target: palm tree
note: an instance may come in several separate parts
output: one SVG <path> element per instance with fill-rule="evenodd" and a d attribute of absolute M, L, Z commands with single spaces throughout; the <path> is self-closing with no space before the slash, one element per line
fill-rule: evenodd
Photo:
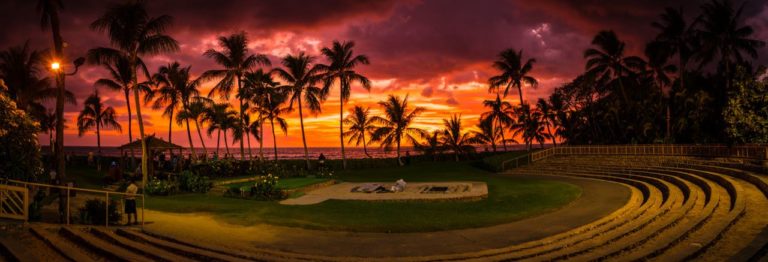
<path fill-rule="evenodd" d="M 45 114 L 40 123 L 40 130 L 43 132 L 47 133 L 49 136 L 49 150 L 50 148 L 52 154 L 55 153 L 54 150 L 54 143 L 53 136 L 56 126 L 56 116 L 54 112 L 50 110 L 47 110 L 49 111 Z"/>
<path fill-rule="evenodd" d="M 37 7 L 37 11 L 41 14 L 40 25 L 44 31 L 50 24 L 53 42 L 53 57 L 59 59 L 63 58 L 63 48 L 64 42 L 61 34 L 59 16 L 59 9 L 63 9 L 63 1 L 59 0 L 38 0 Z M 63 152 L 64 134 L 64 125 L 63 121 L 58 121 L 56 127 L 56 145 L 55 143 L 56 172 L 60 178 L 60 183 L 66 180 L 66 164 Z M 65 73 L 59 69 L 55 74 L 56 87 L 58 91 L 56 95 L 56 119 L 64 119 L 64 104 L 66 95 L 65 84 Z M 60 198 L 59 205 L 61 210 L 65 202 L 64 198 Z M 59 219 L 63 220 L 63 216 Z"/>
<path fill-rule="evenodd" d="M 664 99 L 665 95 L 664 88 L 671 85 L 672 81 L 669 74 L 673 74 L 678 71 L 676 66 L 667 62 L 671 56 L 671 49 L 669 49 L 667 45 L 661 42 L 651 42 L 646 46 L 645 53 L 648 60 L 644 74 L 647 77 L 652 80 L 654 84 L 658 87 L 660 93 L 659 101 L 661 108 L 664 108 Z M 667 125 L 665 137 L 667 141 L 670 136 L 670 122 L 667 118 Z M 666 107 L 666 111 L 669 112 L 669 106 L 667 103 Z M 663 120 L 664 112 L 660 112 L 661 117 Z"/>
<path fill-rule="evenodd" d="M 657 22 L 653 22 L 652 26 L 656 28 L 660 31 L 656 37 L 655 41 L 661 43 L 671 56 L 678 55 L 678 66 L 679 72 L 678 76 L 681 89 L 685 89 L 684 78 L 686 64 L 693 54 L 694 51 L 691 45 L 696 39 L 696 34 L 694 29 L 700 20 L 700 18 L 696 18 L 693 23 L 687 24 L 684 15 L 682 7 L 678 9 L 670 8 L 666 8 L 664 13 L 660 15 L 661 20 Z"/>
<path fill-rule="evenodd" d="M 441 140 L 442 135 L 444 130 L 437 129 L 432 131 L 430 134 L 429 132 L 423 142 L 414 144 L 414 149 L 420 152 L 424 155 L 431 155 L 433 158 L 433 162 L 437 162 L 437 156 L 445 150 L 445 148 Z"/>
<path fill-rule="evenodd" d="M 538 142 L 543 149 L 543 142 L 548 138 L 542 120 L 542 114 L 537 110 L 532 110 L 528 104 L 524 104 L 516 109 L 518 117 L 517 123 L 512 126 L 513 131 L 515 136 L 521 136 L 526 144 L 528 150 L 530 151 L 534 141 Z"/>
<path fill-rule="evenodd" d="M 133 143 L 132 128 L 132 115 L 130 97 L 130 91 L 133 86 L 133 74 L 135 73 L 130 64 L 130 58 L 123 53 L 110 54 L 115 51 L 100 48 L 90 49 L 86 57 L 91 64 L 101 64 L 108 72 L 108 78 L 103 78 L 99 79 L 94 83 L 98 87 L 105 87 L 112 90 L 123 91 L 126 103 L 128 116 L 128 131 L 129 143 Z M 150 87 L 148 82 L 143 82 L 136 85 L 140 90 L 150 94 Z M 129 150 L 131 158 L 131 168 L 133 168 L 135 160 L 135 155 L 132 146 Z M 104 54 L 114 55 L 113 59 L 105 61 L 101 61 Z M 145 68 L 143 61 L 137 59 L 138 66 Z"/>
<path fill-rule="evenodd" d="M 604 83 L 610 83 L 617 81 L 622 96 L 624 100 L 625 104 L 629 104 L 629 99 L 624 88 L 622 77 L 640 66 L 643 62 L 640 58 L 632 56 L 628 57 L 624 56 L 625 47 L 625 43 L 619 40 L 614 31 L 601 31 L 595 37 L 591 43 L 598 48 L 590 48 L 585 51 L 584 56 L 587 59 L 586 66 L 587 73 L 595 76 L 598 81 Z"/>
<path fill-rule="evenodd" d="M 495 132 L 500 134 L 501 136 L 504 151 L 507 151 L 505 132 L 504 133 L 505 128 L 511 126 L 515 122 L 513 117 L 515 113 L 512 105 L 508 102 L 502 100 L 498 93 L 495 100 L 487 100 L 483 101 L 483 106 L 490 108 L 490 111 L 485 112 L 481 114 L 481 119 L 484 121 L 490 121 L 494 126 Z M 495 143 L 493 146 L 495 150 Z"/>
<path fill-rule="evenodd" d="M 314 85 L 321 80 L 321 66 L 313 65 L 314 57 L 306 55 L 303 51 L 298 56 L 288 55 L 282 59 L 282 63 L 285 68 L 278 68 L 274 69 L 278 76 L 287 82 L 287 85 L 281 86 L 280 89 L 285 89 L 289 96 L 290 103 L 289 108 L 293 108 L 294 103 L 298 103 L 302 139 L 304 147 L 306 167 L 310 168 L 309 156 L 307 146 L 304 128 L 302 105 L 303 100 L 312 113 L 319 113 L 321 110 L 321 103 L 325 101 L 328 95 L 328 91 Z"/>
<path fill-rule="evenodd" d="M 168 141 L 172 143 L 172 129 L 174 117 L 174 113 L 178 110 L 188 108 L 191 99 L 199 95 L 198 86 L 199 88 L 199 81 L 190 79 L 190 74 L 191 66 L 183 67 L 177 62 L 174 62 L 159 68 L 157 73 L 152 76 L 153 80 L 158 86 L 153 95 L 154 99 L 152 107 L 155 109 L 163 108 L 163 116 L 169 117 Z M 194 156 L 194 148 L 192 150 Z"/>
<path fill-rule="evenodd" d="M 503 51 L 498 55 L 498 60 L 494 61 L 493 67 L 500 71 L 500 74 L 489 78 L 490 87 L 489 92 L 495 92 L 499 94 L 503 86 L 503 94 L 505 98 L 509 91 L 510 87 L 516 87 L 519 94 L 520 104 L 524 103 L 522 91 L 522 85 L 527 84 L 534 88 L 538 85 L 538 81 L 533 77 L 529 75 L 536 60 L 532 58 L 527 60 L 523 64 L 523 50 L 517 51 L 511 48 Z"/>
<path fill-rule="evenodd" d="M 342 163 L 343 168 L 346 169 L 347 164 L 346 159 L 344 143 L 344 130 L 343 126 L 345 121 L 343 116 L 344 110 L 344 105 L 350 97 L 351 89 L 351 85 L 355 82 L 360 83 L 363 88 L 370 91 L 371 83 L 368 78 L 353 70 L 359 65 L 366 65 L 370 63 L 368 57 L 364 55 L 354 55 L 353 50 L 355 44 L 353 41 L 343 42 L 334 41 L 331 48 L 324 47 L 320 52 L 329 60 L 330 64 L 324 66 L 327 72 L 324 76 L 325 82 L 325 89 L 328 89 L 334 82 L 338 81 L 339 85 L 340 99 L 340 108 L 339 113 L 340 127 L 339 125 L 341 147 Z"/>
<path fill-rule="evenodd" d="M 475 127 L 480 131 L 472 131 L 472 142 L 485 145 L 491 145 L 493 152 L 496 152 L 496 143 L 499 137 L 498 132 L 493 121 L 488 121 L 491 119 L 481 119 Z"/>
<path fill-rule="evenodd" d="M 30 50 L 28 42 L 23 45 L 11 47 L 6 50 L 0 51 L 0 78 L 3 78 L 8 88 L 9 97 L 15 102 L 18 108 L 25 111 L 38 121 L 44 119 L 46 112 L 43 102 L 56 98 L 58 95 L 58 89 L 50 87 L 51 78 L 38 76 L 42 73 L 43 63 L 43 54 L 35 50 Z M 64 96 L 66 102 L 75 104 L 75 99 L 73 94 L 69 91 L 65 91 Z"/>
<path fill-rule="evenodd" d="M 227 154 L 229 153 L 226 141 L 226 131 L 233 125 L 232 122 L 237 122 L 237 113 L 231 109 L 230 103 L 214 103 L 209 105 L 203 117 L 205 122 L 209 123 L 207 134 L 210 136 L 215 131 L 217 134 L 216 155 L 219 155 L 221 132 L 224 131 L 225 139 L 225 147 L 227 147 Z"/>
<path fill-rule="evenodd" d="M 470 145 L 473 141 L 469 132 L 462 132 L 461 120 L 461 116 L 455 114 L 449 119 L 443 119 L 444 125 L 444 130 L 441 139 L 442 145 L 454 152 L 455 160 L 458 163 L 460 154 L 465 154 L 476 151 L 474 147 Z"/>
<path fill-rule="evenodd" d="M 248 41 L 245 32 L 240 32 L 227 37 L 223 36 L 218 38 L 219 46 L 224 50 L 220 51 L 213 49 L 207 50 L 203 55 L 214 60 L 218 64 L 224 69 L 207 70 L 201 77 L 203 79 L 221 79 L 208 94 L 218 93 L 223 99 L 228 99 L 236 83 L 238 94 L 242 86 L 242 78 L 245 73 L 258 65 L 271 65 L 270 60 L 263 54 L 248 54 Z M 242 123 L 245 119 L 244 97 L 239 97 L 239 119 Z M 240 146 L 241 160 L 245 159 L 244 141 L 240 140 Z M 240 127 L 244 128 L 246 125 L 241 123 Z"/>
<path fill-rule="evenodd" d="M 378 102 L 384 110 L 383 116 L 374 116 L 372 119 L 373 123 L 378 125 L 375 130 L 372 136 L 372 140 L 379 142 L 381 146 L 389 150 L 394 144 L 396 148 L 398 164 L 403 165 L 400 156 L 401 140 L 406 139 L 414 145 L 418 144 L 418 140 L 425 137 L 427 135 L 426 131 L 411 126 L 414 122 L 417 116 L 426 110 L 424 107 L 417 107 L 410 111 L 407 94 L 402 100 L 398 97 L 390 94 L 387 100 Z"/>
<path fill-rule="evenodd" d="M 279 127 L 285 135 L 288 129 L 287 121 L 280 116 L 293 110 L 289 107 L 283 107 L 283 105 L 288 99 L 288 94 L 284 90 L 271 88 L 265 95 L 266 99 L 264 100 L 262 105 L 258 108 L 260 114 L 264 120 L 269 120 L 271 126 L 274 149 L 274 160 L 278 160 L 277 142 L 275 128 L 275 122 L 277 122 Z"/>
<path fill-rule="evenodd" d="M 99 95 L 98 91 L 96 91 L 86 99 L 84 103 L 84 109 L 79 114 L 77 119 L 78 135 L 81 136 L 86 132 L 95 128 L 95 130 L 97 137 L 97 170 L 101 172 L 101 157 L 100 134 L 102 129 L 113 129 L 121 131 L 121 127 L 116 118 L 116 112 L 111 106 L 107 107 L 103 104 Z"/>
<path fill-rule="evenodd" d="M 205 121 L 204 115 L 208 109 L 208 105 L 214 102 L 203 97 L 193 97 L 190 102 L 187 103 L 185 110 L 179 113 L 179 118 L 186 120 L 184 121 L 192 120 L 194 124 L 197 131 L 200 142 L 203 148 L 203 160 L 207 160 L 207 148 L 205 144 L 201 129 L 201 121 Z"/>
<path fill-rule="evenodd" d="M 260 159 L 264 159 L 263 148 L 264 129 L 262 125 L 264 124 L 264 116 L 259 108 L 267 102 L 267 96 L 271 90 L 277 87 L 279 83 L 274 81 L 271 74 L 263 71 L 261 68 L 257 70 L 246 73 L 243 78 L 243 83 L 249 92 L 249 104 L 255 106 L 250 110 L 257 113 L 257 119 L 251 126 L 253 130 L 258 130 L 259 134 L 254 136 L 259 138 L 259 155 Z"/>
<path fill-rule="evenodd" d="M 541 121 L 546 128 L 548 135 L 553 143 L 554 147 L 557 147 L 557 145 L 555 133 L 553 133 L 550 127 L 556 120 L 556 116 L 553 111 L 551 106 L 544 98 L 539 98 L 537 102 L 537 109 L 541 116 Z"/>
<path fill-rule="evenodd" d="M 374 132 L 375 128 L 373 124 L 372 119 L 369 115 L 369 108 L 364 108 L 360 106 L 355 106 L 350 112 L 350 114 L 342 121 L 349 126 L 347 131 L 343 133 L 343 137 L 348 137 L 348 143 L 355 143 L 355 145 L 359 145 L 362 143 L 365 155 L 369 158 L 372 156 L 367 152 L 367 146 L 366 135 L 370 135 Z"/>
<path fill-rule="evenodd" d="M 141 111 L 139 89 L 135 87 L 139 84 L 137 71 L 139 64 L 139 60 L 141 56 L 158 54 L 177 51 L 179 47 L 177 41 L 163 33 L 172 23 L 172 17 L 165 15 L 157 17 L 150 17 L 145 8 L 143 0 L 111 6 L 104 14 L 91 24 L 91 28 L 99 32 L 106 32 L 112 45 L 121 51 L 114 50 L 109 52 L 103 52 L 99 60 L 104 61 L 114 60 L 116 56 L 110 54 L 121 52 L 129 56 L 129 66 L 132 70 L 132 88 L 134 92 L 134 101 L 136 105 L 142 148 L 142 185 L 146 185 L 148 173 L 148 149 L 146 143 L 143 121 Z M 149 75 L 146 69 L 144 74 Z M 101 49 L 106 51 L 108 48 Z"/>
<path fill-rule="evenodd" d="M 713 0 L 702 5 L 702 10 L 703 14 L 701 22 L 701 28 L 698 32 L 702 45 L 699 58 L 701 63 L 700 66 L 706 65 L 717 57 L 721 59 L 720 63 L 725 66 L 726 74 L 726 90 L 730 90 L 732 76 L 731 67 L 732 63 L 744 61 L 744 56 L 748 55 L 754 59 L 758 57 L 757 49 L 761 47 L 765 46 L 765 42 L 751 38 L 754 33 L 753 27 L 747 25 L 743 25 L 741 16 L 744 6 L 744 2 L 738 9 L 734 9 L 731 2 L 727 0 L 721 1 Z"/>

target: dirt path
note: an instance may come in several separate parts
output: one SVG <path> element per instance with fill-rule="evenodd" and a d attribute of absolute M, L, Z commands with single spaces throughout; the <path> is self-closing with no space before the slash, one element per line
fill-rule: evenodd
<path fill-rule="evenodd" d="M 551 212 L 502 225 L 480 228 L 420 233 L 367 233 L 313 230 L 261 224 L 250 226 L 238 226 L 219 221 L 209 214 L 182 214 L 147 211 L 147 219 L 154 222 L 146 226 L 146 230 L 182 238 L 240 249 L 267 249 L 314 255 L 356 257 L 418 256 L 468 252 L 503 247 L 538 239 L 589 223 L 607 215 L 627 203 L 631 191 L 625 186 L 615 183 L 580 178 L 537 176 L 516 176 L 515 179 L 548 179 L 570 183 L 581 187 L 583 192 L 581 196 L 568 205 Z"/>

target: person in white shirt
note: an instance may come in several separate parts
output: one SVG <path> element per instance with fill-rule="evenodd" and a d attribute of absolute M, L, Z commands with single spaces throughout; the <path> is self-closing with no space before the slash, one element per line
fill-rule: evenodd
<path fill-rule="evenodd" d="M 133 218 L 134 224 L 138 224 L 137 214 L 136 209 L 136 201 L 134 195 L 125 195 L 125 214 L 127 215 L 128 221 L 126 225 L 131 225 L 131 214 L 133 214 Z M 138 186 L 134 183 L 133 178 L 130 178 L 128 187 L 126 189 L 126 194 L 137 194 L 138 190 Z"/>

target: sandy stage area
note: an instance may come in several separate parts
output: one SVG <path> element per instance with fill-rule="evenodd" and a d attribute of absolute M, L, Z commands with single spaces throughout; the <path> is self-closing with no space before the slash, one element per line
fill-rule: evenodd
<path fill-rule="evenodd" d="M 479 200 L 487 197 L 488 191 L 487 185 L 483 182 L 465 181 L 450 181 L 446 182 L 436 182 L 408 183 L 404 191 L 400 192 L 367 193 L 359 192 L 352 192 L 354 188 L 364 187 L 368 184 L 379 184 L 388 189 L 395 184 L 391 182 L 342 183 L 308 192 L 301 197 L 284 200 L 279 203 L 286 205 L 308 205 L 320 203 L 328 199 L 349 200 L 382 201 L 420 201 L 461 200 Z M 430 188 L 443 188 L 447 189 L 446 191 L 430 190 Z"/>

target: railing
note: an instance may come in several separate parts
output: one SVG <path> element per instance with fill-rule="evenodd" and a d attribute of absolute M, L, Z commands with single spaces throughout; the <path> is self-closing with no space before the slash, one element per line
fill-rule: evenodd
<path fill-rule="evenodd" d="M 24 187 L 20 187 L 5 185 L 0 185 L 0 217 L 27 221 L 28 217 L 29 198 L 28 189 Z"/>
<path fill-rule="evenodd" d="M 503 161 L 501 167 L 503 171 L 509 168 L 516 168 L 524 164 L 536 162 L 558 155 L 643 155 L 666 156 L 683 156 L 737 158 L 759 160 L 768 160 L 768 146 L 751 145 L 741 146 L 711 145 L 613 145 L 599 146 L 562 146 L 542 150 Z"/>
<path fill-rule="evenodd" d="M 143 194 L 134 194 L 119 192 L 100 190 L 89 189 L 73 187 L 27 182 L 17 180 L 8 179 L 1 182 L 17 185 L 16 186 L 0 185 L 0 190 L 4 187 L 19 188 L 26 190 L 33 188 L 41 189 L 40 188 L 64 190 L 66 195 L 66 218 L 65 222 L 69 226 L 71 215 L 71 203 L 73 198 L 75 198 L 72 193 L 80 192 L 100 195 L 103 194 L 105 201 L 105 226 L 109 226 L 110 221 L 109 216 L 110 196 L 116 196 L 140 198 L 141 200 L 141 225 L 143 228 L 145 219 L 144 217 L 145 209 L 145 198 Z M 29 206 L 29 199 L 27 196 L 24 201 L 24 206 L 25 208 Z M 26 220 L 28 213 L 25 211 L 27 215 L 23 216 Z"/>

